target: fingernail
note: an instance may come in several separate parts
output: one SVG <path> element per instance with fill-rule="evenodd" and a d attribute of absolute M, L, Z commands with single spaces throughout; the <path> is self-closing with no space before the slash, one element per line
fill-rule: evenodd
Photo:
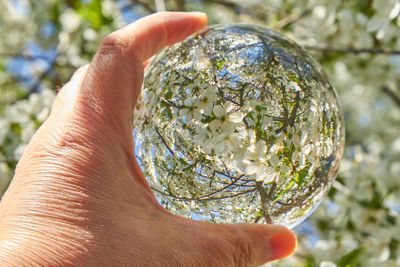
<path fill-rule="evenodd" d="M 202 22 L 207 23 L 207 14 L 203 12 L 199 12 L 195 11 L 197 12 L 187 12 L 191 15 L 198 17 Z"/>
<path fill-rule="evenodd" d="M 190 14 L 197 16 L 202 16 L 200 17 L 207 16 L 205 12 L 193 11 L 191 12 L 187 12 Z"/>
<path fill-rule="evenodd" d="M 294 233 L 288 230 L 284 230 L 284 231 L 279 232 L 272 236 L 269 240 L 269 242 L 268 261 L 273 261 L 275 260 L 284 258 L 289 256 L 294 253 L 297 247 L 297 239 Z"/>

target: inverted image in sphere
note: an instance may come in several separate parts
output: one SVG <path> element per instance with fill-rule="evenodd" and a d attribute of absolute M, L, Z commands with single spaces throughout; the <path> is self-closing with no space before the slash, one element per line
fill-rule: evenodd
<path fill-rule="evenodd" d="M 134 112 L 134 133 L 137 159 L 159 202 L 173 213 L 196 219 L 227 223 L 252 222 L 282 224 L 291 228 L 306 218 L 318 205 L 330 187 L 337 173 L 342 155 L 344 143 L 344 124 L 336 92 L 320 65 L 299 46 L 282 35 L 257 26 L 240 24 L 213 27 L 184 41 L 167 48 L 157 55 L 147 69 L 142 93 Z"/>

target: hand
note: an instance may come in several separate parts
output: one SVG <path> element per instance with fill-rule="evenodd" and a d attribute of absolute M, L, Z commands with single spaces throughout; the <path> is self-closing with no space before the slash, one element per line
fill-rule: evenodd
<path fill-rule="evenodd" d="M 204 27 L 207 21 L 206 15 L 199 13 L 159 13 L 144 18 L 111 34 L 104 39 L 90 65 L 81 67 L 59 93 L 49 117 L 30 142 L 16 169 L 15 176 L 0 205 L 0 266 L 38 265 L 43 266 L 242 266 L 254 266 L 292 254 L 296 246 L 296 239 L 293 233 L 282 226 L 249 224 L 223 225 L 194 221 L 171 214 L 160 206 L 151 191 L 135 159 L 132 131 L 132 112 L 142 84 L 144 63 L 161 48 L 183 39 Z"/>

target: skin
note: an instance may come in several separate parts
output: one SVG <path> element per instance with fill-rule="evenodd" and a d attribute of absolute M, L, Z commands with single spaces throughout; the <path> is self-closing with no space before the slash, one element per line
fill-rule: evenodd
<path fill-rule="evenodd" d="M 49 118 L 33 137 L 19 163 L 12 182 L 0 203 L 0 266 L 213 266 L 255 266 L 293 254 L 297 244 L 295 235 L 283 226 L 250 224 L 222 225 L 194 221 L 171 214 L 159 205 L 151 191 L 135 159 L 132 132 L 132 112 L 141 88 L 144 67 L 150 58 L 163 47 L 181 40 L 206 26 L 207 18 L 203 13 L 159 13 L 141 19 L 111 34 L 104 39 L 91 63 L 78 69 L 71 79 L 59 92 Z"/>

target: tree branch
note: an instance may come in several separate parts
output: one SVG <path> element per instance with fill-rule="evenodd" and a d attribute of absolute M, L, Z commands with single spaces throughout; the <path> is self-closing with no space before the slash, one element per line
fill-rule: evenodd
<path fill-rule="evenodd" d="M 156 11 L 159 12 L 166 11 L 166 6 L 164 0 L 154 0 L 155 5 L 156 7 Z"/>
<path fill-rule="evenodd" d="M 185 0 L 175 0 L 175 7 L 177 11 L 184 11 L 185 9 Z"/>
<path fill-rule="evenodd" d="M 39 75 L 30 77 L 31 76 L 24 77 L 16 73 L 12 73 L 12 76 L 16 77 L 17 80 L 14 82 L 24 81 L 33 81 L 33 83 L 28 89 L 28 94 L 33 93 L 31 92 L 36 92 L 42 83 L 42 80 L 48 76 L 48 75 L 54 71 L 54 67 L 59 67 L 70 68 L 75 69 L 76 67 L 70 64 L 61 64 L 57 63 L 58 54 L 57 57 L 52 57 L 40 55 L 35 55 L 23 53 L 13 52 L 0 52 L 0 57 L 21 58 L 29 61 L 42 60 L 46 61 L 50 65 L 46 69 L 42 71 Z"/>
<path fill-rule="evenodd" d="M 386 93 L 400 108 L 400 97 L 391 90 L 386 86 L 382 86 L 381 89 L 384 93 Z"/>
<path fill-rule="evenodd" d="M 302 47 L 308 50 L 313 50 L 325 52 L 337 52 L 341 53 L 360 54 L 364 54 L 362 53 L 371 54 L 377 54 L 396 55 L 400 55 L 400 50 L 396 50 L 379 48 L 360 48 L 360 49 L 349 47 L 342 47 L 327 45 L 319 45 L 313 46 L 305 45 Z"/>
<path fill-rule="evenodd" d="M 154 128 L 157 134 L 162 140 L 163 143 L 171 154 L 172 155 L 176 158 L 177 158 L 173 150 L 169 147 L 164 138 L 159 131 L 156 125 Z"/>
<path fill-rule="evenodd" d="M 274 25 L 273 24 L 272 28 L 278 30 L 288 26 L 295 23 L 305 17 L 311 14 L 312 10 L 313 9 L 307 9 L 303 11 L 298 15 L 296 16 L 292 15 L 285 18 L 279 21 Z"/>
<path fill-rule="evenodd" d="M 219 189 L 213 192 L 208 194 L 201 197 L 199 198 L 202 198 L 209 197 L 218 193 L 234 185 L 238 180 L 244 176 L 245 175 L 243 175 L 239 177 L 230 183 Z"/>
<path fill-rule="evenodd" d="M 261 201 L 261 212 L 263 215 L 265 219 L 267 224 L 272 224 L 272 219 L 269 214 L 268 211 L 268 204 L 270 200 L 268 196 L 268 194 L 264 186 L 263 182 L 256 182 L 256 188 L 260 195 Z M 256 224 L 259 221 L 260 217 L 257 217 L 255 221 Z"/>
<path fill-rule="evenodd" d="M 188 201 L 196 201 L 200 202 L 207 201 L 212 201 L 224 199 L 238 196 L 250 193 L 255 191 L 257 189 L 255 188 L 254 188 L 244 191 L 230 195 L 219 197 L 202 197 L 196 198 L 184 197 L 180 197 L 169 194 L 166 193 L 153 187 L 151 187 L 151 189 L 165 196 L 173 198 L 177 200 Z"/>
<path fill-rule="evenodd" d="M 263 4 L 258 4 L 242 5 L 237 2 L 230 1 L 224 0 L 204 0 L 204 2 L 216 4 L 224 6 L 233 10 L 237 15 L 244 14 L 254 17 L 255 17 L 261 20 L 264 20 L 266 16 L 273 14 L 274 12 L 272 9 Z"/>
<path fill-rule="evenodd" d="M 18 162 L 18 160 L 16 159 L 1 159 L 0 162 L 1 163 L 14 164 Z"/>
<path fill-rule="evenodd" d="M 233 182 L 226 182 L 221 180 L 221 181 L 213 179 L 213 177 L 211 177 L 204 175 L 200 173 L 199 175 L 202 179 L 203 178 L 207 179 L 213 182 L 225 185 L 229 185 Z M 233 184 L 234 186 L 239 187 L 249 187 L 253 188 L 254 186 L 254 184 L 252 184 L 248 185 L 249 182 L 253 182 L 255 180 L 245 180 L 239 179 L 244 183 L 237 183 Z"/>
<path fill-rule="evenodd" d="M 125 11 L 132 9 L 133 9 L 134 5 L 137 4 L 141 5 L 147 12 L 152 13 L 156 12 L 155 8 L 150 4 L 145 1 L 141 0 L 131 0 L 131 4 L 127 4 L 120 8 L 122 12 Z"/>
<path fill-rule="evenodd" d="M 22 58 L 28 60 L 34 61 L 35 60 L 41 60 L 50 61 L 54 60 L 51 57 L 39 55 L 34 55 L 22 53 L 12 52 L 0 52 L 0 57 L 7 57 L 18 58 Z"/>

